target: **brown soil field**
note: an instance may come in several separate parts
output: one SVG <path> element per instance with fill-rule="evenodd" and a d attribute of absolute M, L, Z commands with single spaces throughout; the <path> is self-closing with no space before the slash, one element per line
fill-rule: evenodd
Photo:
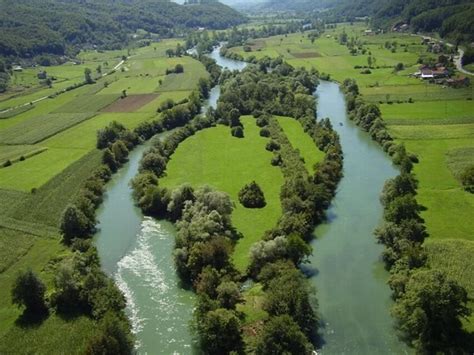
<path fill-rule="evenodd" d="M 136 95 L 130 95 L 125 98 L 122 98 L 117 100 L 108 106 L 103 109 L 102 112 L 134 112 L 155 99 L 160 95 L 154 94 L 138 94 Z"/>
<path fill-rule="evenodd" d="M 319 53 L 315 52 L 302 52 L 300 53 L 292 53 L 292 55 L 296 58 L 302 59 L 305 58 L 312 58 L 321 57 L 321 55 Z"/>

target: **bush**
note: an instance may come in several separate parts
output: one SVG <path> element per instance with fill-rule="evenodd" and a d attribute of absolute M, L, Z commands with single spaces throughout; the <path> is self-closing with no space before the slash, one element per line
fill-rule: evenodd
<path fill-rule="evenodd" d="M 250 208 L 261 208 L 265 207 L 266 203 L 265 198 L 263 192 L 259 186 L 254 180 L 250 184 L 246 185 L 240 190 L 239 195 L 239 200 L 241 204 L 245 207 Z"/>
<path fill-rule="evenodd" d="M 280 149 L 280 144 L 273 140 L 270 140 L 266 145 L 266 150 L 271 151 L 281 150 Z"/>
<path fill-rule="evenodd" d="M 460 178 L 461 182 L 465 190 L 469 192 L 474 193 L 474 165 L 471 165 L 464 169 L 465 170 L 461 173 Z"/>
<path fill-rule="evenodd" d="M 4 162 L 3 167 L 8 167 L 12 165 L 12 164 L 11 160 L 8 160 Z"/>
<path fill-rule="evenodd" d="M 260 131 L 260 136 L 265 137 L 270 137 L 270 131 L 266 128 L 262 128 Z"/>
<path fill-rule="evenodd" d="M 242 126 L 236 126 L 231 128 L 231 132 L 232 136 L 239 138 L 243 138 L 244 136 L 244 132 Z"/>

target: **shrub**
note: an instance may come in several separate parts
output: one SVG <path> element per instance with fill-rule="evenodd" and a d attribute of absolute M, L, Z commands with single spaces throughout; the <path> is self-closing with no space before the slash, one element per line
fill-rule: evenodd
<path fill-rule="evenodd" d="M 265 137 L 269 137 L 270 135 L 270 131 L 266 128 L 262 128 L 260 131 L 260 136 Z"/>
<path fill-rule="evenodd" d="M 231 128 L 231 132 L 232 136 L 239 138 L 243 138 L 244 136 L 244 132 L 242 126 L 236 126 Z"/>
<path fill-rule="evenodd" d="M 471 165 L 464 169 L 465 170 L 461 173 L 460 178 L 461 182 L 465 190 L 469 192 L 474 193 L 474 165 Z"/>
<path fill-rule="evenodd" d="M 265 198 L 263 192 L 259 186 L 254 180 L 250 184 L 246 185 L 240 190 L 239 195 L 239 200 L 241 204 L 245 207 L 250 208 L 263 208 L 266 204 Z"/>

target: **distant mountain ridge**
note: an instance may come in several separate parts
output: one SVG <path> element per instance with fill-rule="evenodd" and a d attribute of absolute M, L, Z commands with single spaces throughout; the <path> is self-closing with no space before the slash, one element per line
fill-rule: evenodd
<path fill-rule="evenodd" d="M 109 49 L 119 48 L 128 42 L 130 34 L 140 29 L 166 37 L 181 33 L 185 29 L 201 27 L 212 29 L 222 29 L 245 22 L 246 18 L 235 10 L 215 0 L 190 1 L 190 5 L 180 5 L 167 0 L 0 0 L 0 56 L 26 58 L 44 54 L 62 55 L 86 45 Z"/>

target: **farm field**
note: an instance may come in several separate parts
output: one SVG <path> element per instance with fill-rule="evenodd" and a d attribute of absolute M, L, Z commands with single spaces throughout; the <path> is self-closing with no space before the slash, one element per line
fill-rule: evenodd
<path fill-rule="evenodd" d="M 49 353 L 66 352 L 72 348 L 81 353 L 85 346 L 84 340 L 94 333 L 96 325 L 90 318 L 63 319 L 53 314 L 46 321 L 31 328 L 15 323 L 22 311 L 11 304 L 10 291 L 14 277 L 18 271 L 30 267 L 37 273 L 51 291 L 54 274 L 54 263 L 71 252 L 60 243 L 59 228 L 61 216 L 67 205 L 73 201 L 84 181 L 101 162 L 102 154 L 96 147 L 96 132 L 115 120 L 132 129 L 143 122 L 158 118 L 157 109 L 160 104 L 170 98 L 178 101 L 187 97 L 196 89 L 199 78 L 208 75 L 201 63 L 189 57 L 175 58 L 164 57 L 166 49 L 176 47 L 178 40 L 166 40 L 147 47 L 131 49 L 129 59 L 122 65 L 124 69 L 102 78 L 94 71 L 99 64 L 104 72 L 110 70 L 120 62 L 127 51 L 91 52 L 80 53 L 80 57 L 83 62 L 79 65 L 66 64 L 61 66 L 45 68 L 48 73 L 57 77 L 51 89 L 38 86 L 36 72 L 44 68 L 26 69 L 17 75 L 17 83 L 23 82 L 23 88 L 17 85 L 0 97 L 0 110 L 28 103 L 38 98 L 52 94 L 61 89 L 84 80 L 84 68 L 90 68 L 98 82 L 87 85 L 3 114 L 0 120 L 0 224 L 0 353 L 19 352 L 33 353 L 39 348 Z M 172 90 L 161 88 L 158 93 L 158 78 L 164 78 L 165 69 L 172 69 L 177 63 L 184 64 L 183 78 L 168 78 L 168 85 Z M 156 80 L 156 85 L 146 85 L 149 76 Z M 121 87 L 128 81 L 137 89 Z M 3 163 L 8 160 L 12 162 L 11 166 L 3 167 Z M 128 91 L 125 99 L 120 98 L 124 89 Z M 65 340 L 64 333 L 75 334 Z"/>
<path fill-rule="evenodd" d="M 251 245 L 261 239 L 265 231 L 274 227 L 281 215 L 280 194 L 280 189 L 283 182 L 283 177 L 280 169 L 270 164 L 273 154 L 265 149 L 268 138 L 259 137 L 259 130 L 253 118 L 243 116 L 241 120 L 244 126 L 245 137 L 241 139 L 231 136 L 229 126 L 219 126 L 201 131 L 181 143 L 169 162 L 167 167 L 166 176 L 160 180 L 160 185 L 172 188 L 188 183 L 195 187 L 209 185 L 221 191 L 228 193 L 235 204 L 235 208 L 232 215 L 232 223 L 244 237 L 238 242 L 234 252 L 234 263 L 239 270 L 244 271 L 249 261 L 249 250 Z M 257 182 L 264 192 L 267 205 L 261 209 L 246 209 L 238 202 L 238 193 L 243 186 L 254 180 Z"/>

